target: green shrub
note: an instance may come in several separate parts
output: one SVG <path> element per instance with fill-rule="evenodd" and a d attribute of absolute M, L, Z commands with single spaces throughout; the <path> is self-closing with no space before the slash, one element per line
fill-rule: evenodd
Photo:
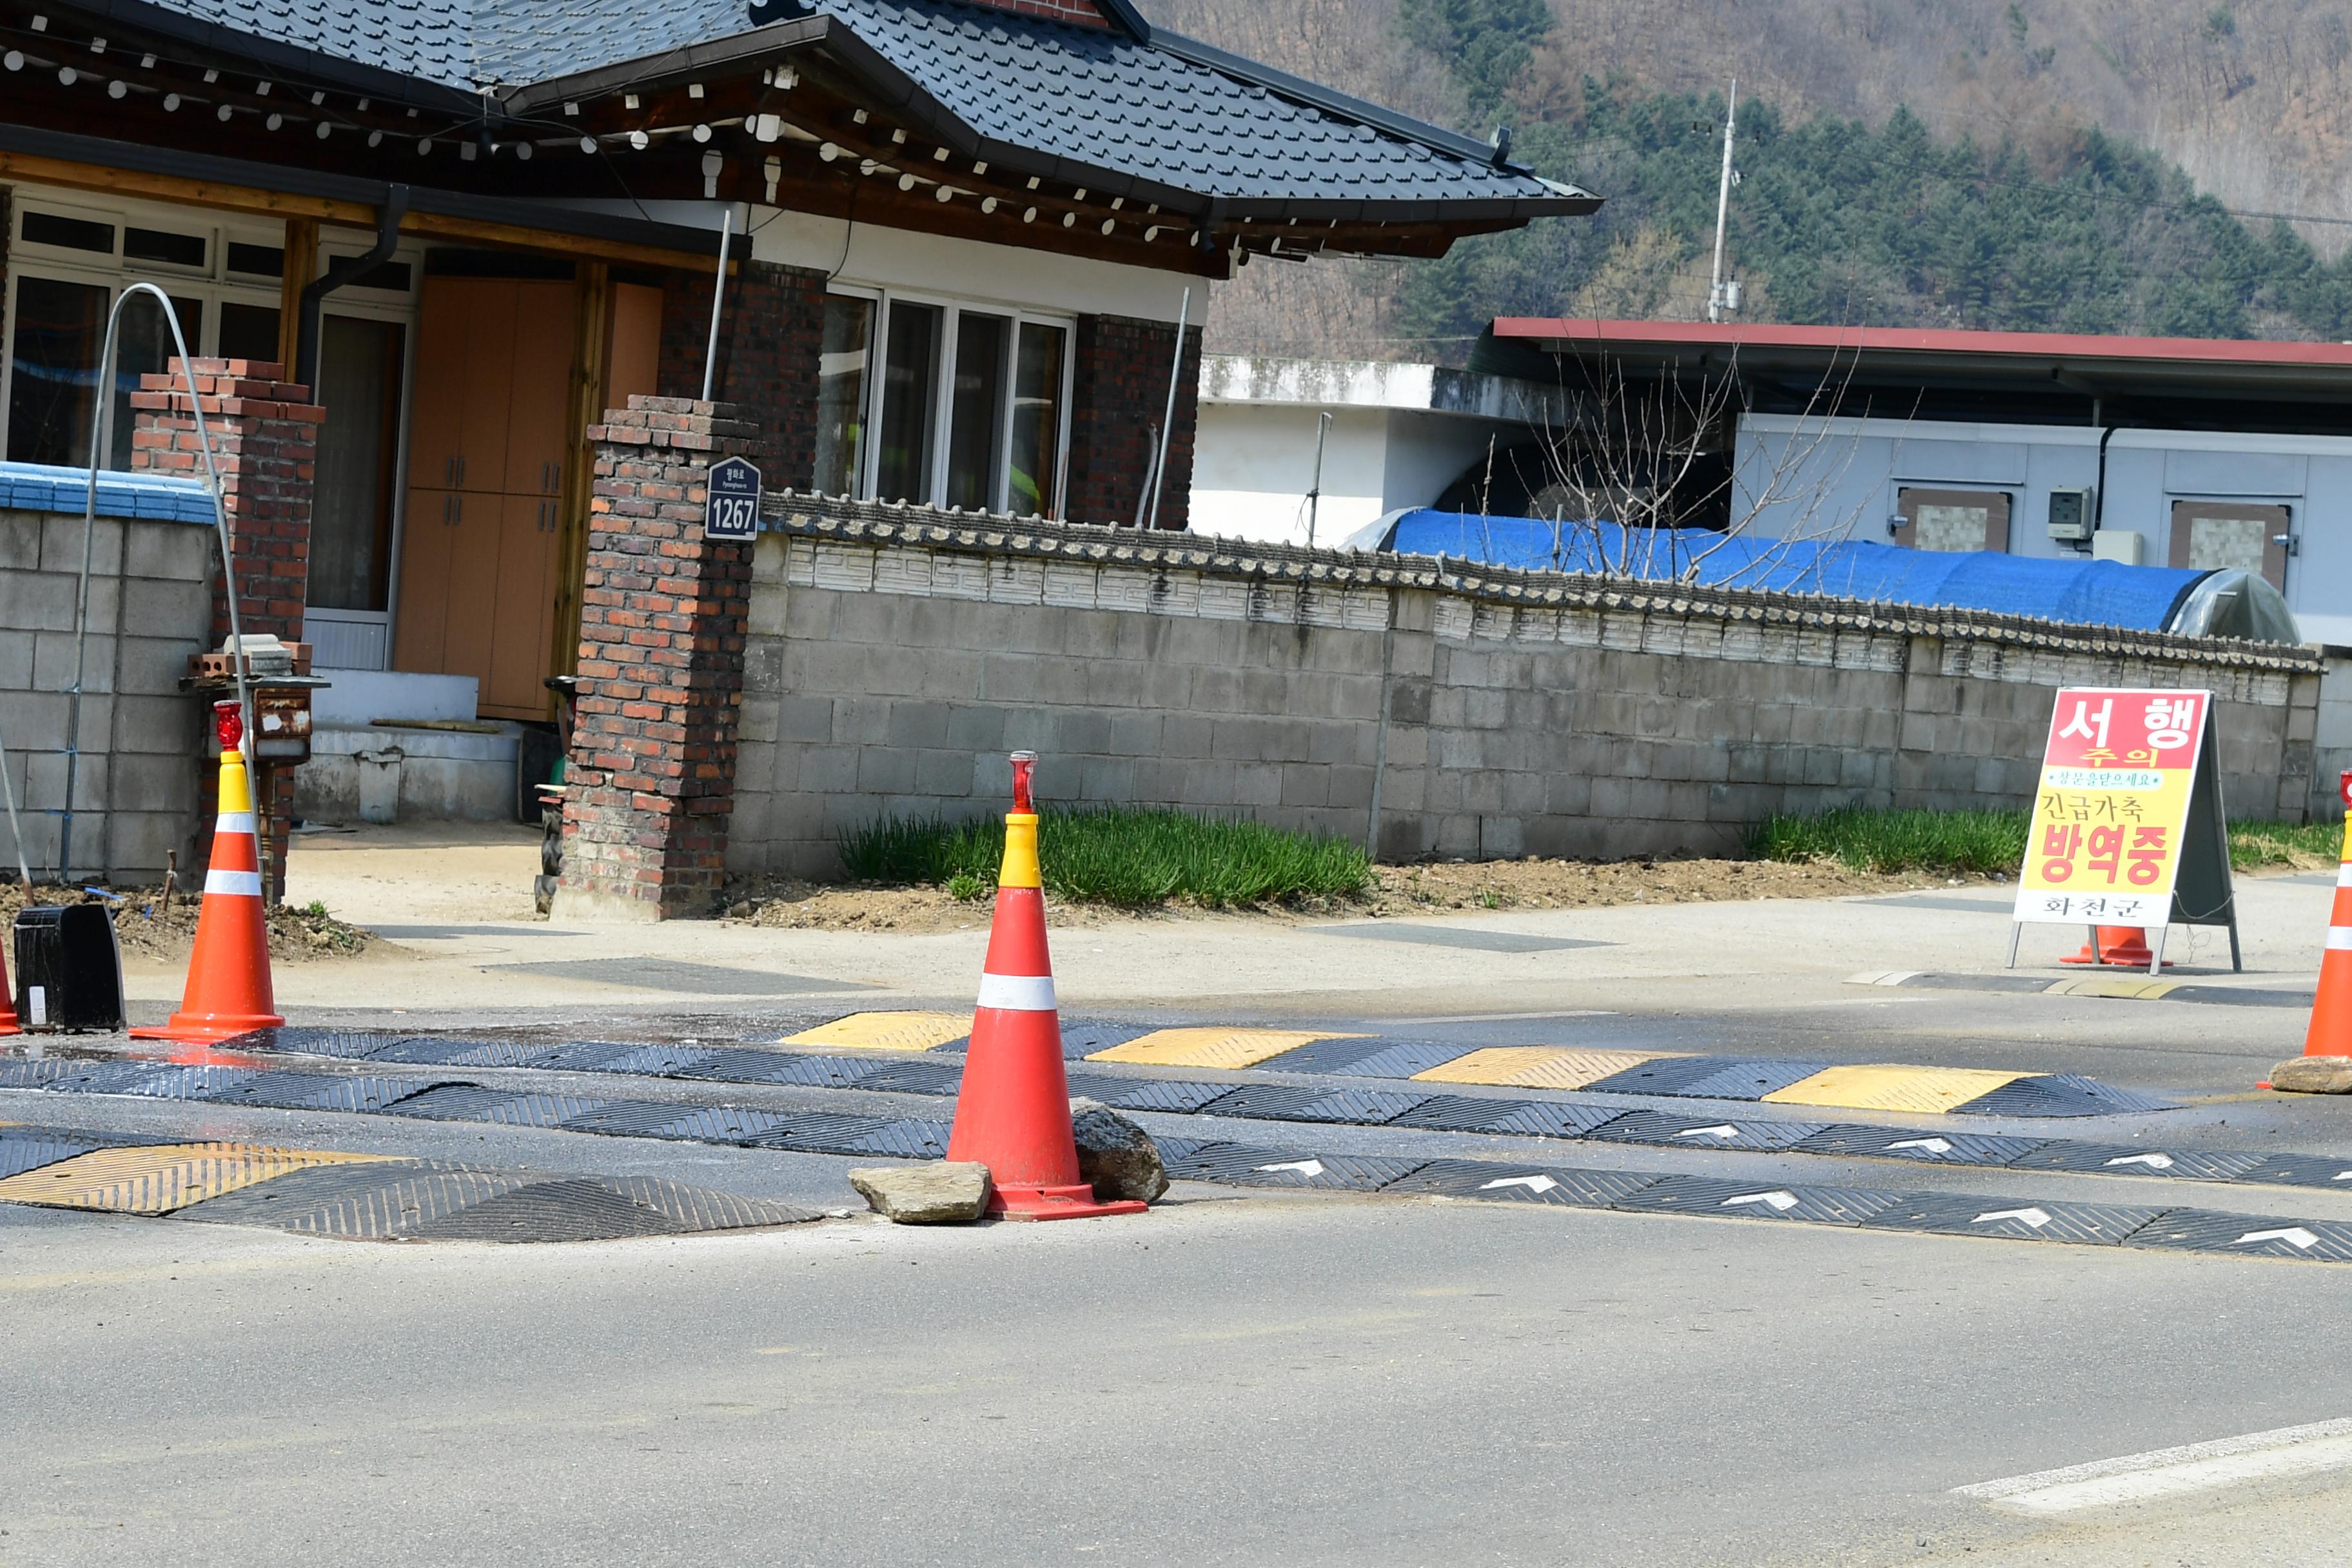
<path fill-rule="evenodd" d="M 1172 810 L 1111 806 L 1041 814 L 1040 858 L 1045 889 L 1060 900 L 1139 907 L 1174 900 L 1213 909 L 1255 906 L 1305 898 L 1343 899 L 1361 896 L 1372 883 L 1370 862 L 1360 847 L 1345 840 Z M 883 883 L 939 885 L 953 892 L 969 878 L 976 894 L 994 886 L 1003 856 L 1003 828 L 998 818 L 961 822 L 887 816 L 844 835 L 838 845 L 845 869 L 856 879 Z"/>
<path fill-rule="evenodd" d="M 1832 859 L 1855 871 L 1893 872 L 1917 870 L 1963 875 L 2013 875 L 2020 869 L 2031 824 L 2025 812 L 1969 811 L 1895 811 L 1844 806 L 1810 817 L 1778 816 L 1767 819 L 1748 835 L 1748 851 L 1757 858 L 1785 861 Z M 2340 852 L 2342 829 L 2339 825 L 2252 822 L 2231 826 L 2231 861 L 2239 871 L 2336 859 Z"/>
<path fill-rule="evenodd" d="M 1832 859 L 1855 871 L 1887 872 L 1923 870 L 1970 875 L 2014 873 L 2023 859 L 2029 819 L 2023 812 L 1972 811 L 1890 811 L 1845 806 L 1810 817 L 1774 816 L 1757 826 L 1748 836 L 1748 851 L 1758 858 L 1786 861 Z"/>

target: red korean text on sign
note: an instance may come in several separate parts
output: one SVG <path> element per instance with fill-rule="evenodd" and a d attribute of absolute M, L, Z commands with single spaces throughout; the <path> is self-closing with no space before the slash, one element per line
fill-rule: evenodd
<path fill-rule="evenodd" d="M 2190 749 L 2200 731 L 2208 695 L 2202 692 L 2155 693 L 2063 693 L 2053 713 L 2045 766 L 2145 768 L 2184 767 L 2194 763 Z"/>

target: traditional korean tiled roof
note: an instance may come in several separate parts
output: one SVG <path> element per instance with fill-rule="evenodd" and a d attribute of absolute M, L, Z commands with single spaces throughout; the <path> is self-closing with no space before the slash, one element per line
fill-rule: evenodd
<path fill-rule="evenodd" d="M 1378 216 L 1412 222 L 1442 217 L 1521 218 L 1591 210 L 1598 199 L 1501 160 L 1483 143 L 1142 25 L 1083 26 L 952 0 L 778 0 L 784 22 L 824 21 L 822 47 L 854 71 L 862 70 L 934 121 L 962 128 L 973 146 L 1074 178 L 1093 174 L 1097 189 L 1182 192 L 1220 203 L 1237 218 L 1309 205 L 1334 216 Z M 448 94 L 504 96 L 592 72 L 609 73 L 682 49 L 757 36 L 742 0 L 93 0 L 91 9 L 126 19 L 146 16 L 215 47 L 304 55 L 320 65 L 401 79 Z"/>

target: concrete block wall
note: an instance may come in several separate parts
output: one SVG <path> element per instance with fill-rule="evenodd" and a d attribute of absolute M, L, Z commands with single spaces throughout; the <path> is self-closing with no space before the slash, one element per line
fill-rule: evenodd
<path fill-rule="evenodd" d="M 786 498 L 754 558 L 730 868 L 822 876 L 835 870 L 838 835 L 886 813 L 960 817 L 1001 808 L 1010 748 L 1040 751 L 1045 799 L 1170 805 L 1337 834 L 1375 845 L 1382 858 L 1727 853 L 1763 816 L 1855 803 L 1886 806 L 2018 806 L 2031 798 L 2055 688 L 2065 685 L 2204 686 L 2218 691 L 2225 795 L 2233 816 L 2300 818 L 2308 810 L 2319 664 L 2305 651 L 2053 632 L 1990 618 L 1860 613 L 1832 602 L 1666 589 L 1646 595 L 1554 577 L 1502 584 L 1449 577 L 1430 562 L 1280 550 L 1243 560 L 1231 542 L 1139 542 L 1139 536 Z"/>
<path fill-rule="evenodd" d="M 2346 811 L 2340 793 L 2341 774 L 2352 769 L 2352 658 L 2335 649 L 2327 658 L 2315 723 L 2315 752 L 2313 770 L 2311 812 L 2315 820 L 2339 820 Z"/>
<path fill-rule="evenodd" d="M 210 531 L 185 522 L 100 518 L 95 521 L 75 801 L 72 872 L 125 882 L 158 879 L 173 850 L 189 868 L 205 757 L 199 702 L 176 689 L 189 657 L 208 646 L 215 574 Z M 79 516 L 0 510 L 0 735 L 24 829 L 26 855 L 37 876 L 54 873 L 58 861 L 75 658 L 75 612 L 85 528 Z M 14 869 L 12 846 L 0 848 L 0 862 Z"/>

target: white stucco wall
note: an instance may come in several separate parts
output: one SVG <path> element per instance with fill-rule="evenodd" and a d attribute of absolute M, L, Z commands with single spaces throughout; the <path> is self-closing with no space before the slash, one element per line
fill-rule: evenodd
<path fill-rule="evenodd" d="M 2003 489 L 2012 496 L 2011 552 L 2053 559 L 2075 553 L 2047 537 L 2050 490 L 2099 483 L 2099 429 L 2092 427 L 1857 420 L 1823 421 L 1752 414 L 1740 420 L 1733 517 L 1756 513 L 1755 531 L 1770 537 L 1847 537 L 1884 541 L 1902 487 L 1937 484 Z M 2300 552 L 2288 561 L 2284 594 L 2306 640 L 2352 647 L 2352 445 L 2350 437 L 2118 429 L 2108 443 L 2101 528 L 2141 534 L 2147 564 L 2168 562 L 2172 502 L 2182 500 L 2231 500 L 2288 506 Z"/>
<path fill-rule="evenodd" d="M 1200 407 L 1192 499 L 1192 531 L 1267 542 L 1307 543 L 1306 496 L 1312 487 L 1320 407 L 1205 403 Z M 1339 408 L 1325 443 L 1323 493 L 1318 512 L 1317 542 L 1330 545 L 1385 513 L 1391 458 L 1388 410 Z"/>

